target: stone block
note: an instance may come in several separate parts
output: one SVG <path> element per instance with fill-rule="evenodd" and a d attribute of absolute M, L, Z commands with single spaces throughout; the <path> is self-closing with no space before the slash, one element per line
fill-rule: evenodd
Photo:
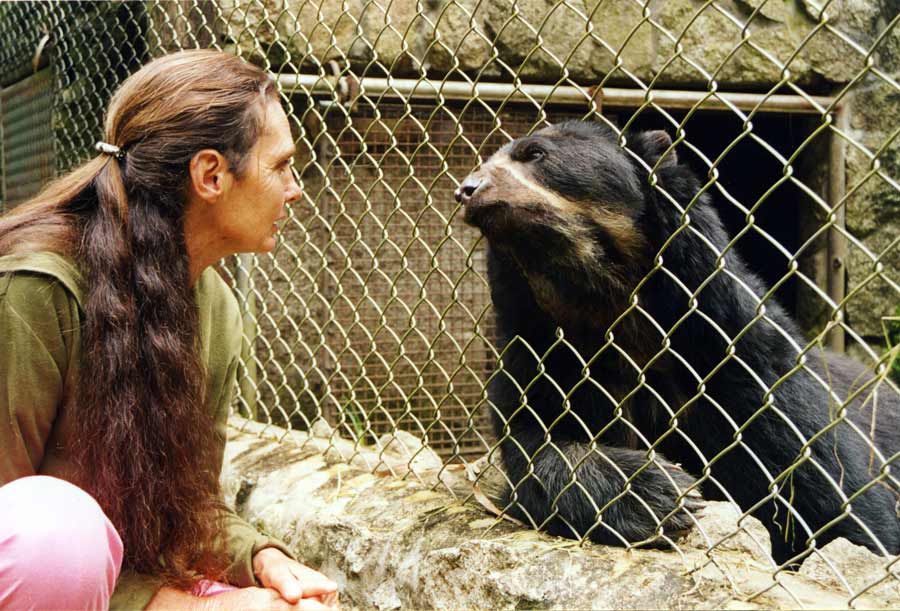
<path fill-rule="evenodd" d="M 877 261 L 881 263 L 882 271 L 876 274 L 876 261 L 861 249 L 851 246 L 849 254 L 848 269 L 848 293 L 859 289 L 849 300 L 846 307 L 847 316 L 852 327 L 857 333 L 863 336 L 884 341 L 882 322 L 884 318 L 894 316 L 900 301 L 900 292 L 894 289 L 900 282 L 900 242 L 896 241 L 900 233 L 900 222 L 896 221 L 890 225 L 883 227 L 876 233 L 868 237 L 865 244 Z"/>
<path fill-rule="evenodd" d="M 367 47 L 366 56 L 391 69 L 394 76 L 412 73 L 421 73 L 422 57 L 424 53 L 425 41 L 422 34 L 426 24 L 423 16 L 419 14 L 423 4 L 414 0 L 393 0 L 385 3 L 370 2 L 362 4 L 361 9 L 359 40 L 355 41 L 358 47 Z M 380 77 L 386 76 L 383 71 L 375 69 L 370 74 Z"/>
<path fill-rule="evenodd" d="M 656 54 L 658 32 L 649 21 L 644 20 L 643 11 L 636 3 L 604 0 L 585 0 L 585 10 L 590 19 L 596 37 L 603 40 L 605 44 L 595 43 L 591 59 L 594 69 L 602 74 L 612 72 L 618 64 L 625 70 L 644 80 L 651 76 L 651 70 Z M 622 73 L 613 75 L 614 80 L 623 80 L 630 85 L 635 84 Z"/>
<path fill-rule="evenodd" d="M 809 67 L 802 57 L 791 58 L 798 40 L 786 24 L 778 22 L 758 12 L 745 28 L 755 10 L 750 6 L 727 2 L 713 4 L 680 0 L 663 4 L 659 7 L 658 22 L 677 42 L 665 35 L 661 35 L 655 67 L 662 82 L 673 85 L 707 85 L 708 79 L 715 79 L 720 87 L 725 84 L 736 84 L 742 87 L 764 87 L 780 80 L 785 63 L 795 77 L 801 80 L 808 75 Z M 795 12 L 782 7 L 777 14 L 784 17 Z M 681 55 L 676 53 L 680 45 Z"/>
<path fill-rule="evenodd" d="M 495 0 L 486 5 L 486 28 L 495 35 L 496 47 L 502 60 L 512 66 L 520 77 L 536 81 L 552 82 L 566 76 L 578 82 L 597 84 L 618 65 L 641 78 L 648 79 L 653 56 L 653 30 L 651 25 L 643 20 L 640 7 L 631 2 L 590 0 L 561 3 L 548 0 L 530 0 L 509 5 Z M 612 76 L 612 82 L 632 81 L 620 71 Z"/>
<path fill-rule="evenodd" d="M 807 558 L 801 567 L 799 573 L 821 584 L 841 589 L 844 582 L 856 592 L 865 591 L 882 599 L 888 608 L 900 608 L 900 583 L 896 563 L 890 558 L 879 557 L 864 547 L 852 543 L 842 538 L 833 541 Z M 873 576 L 881 575 L 885 577 L 883 581 L 873 586 Z"/>
<path fill-rule="evenodd" d="M 559 79 L 567 70 L 569 74 L 588 79 L 596 78 L 598 72 L 592 66 L 592 49 L 595 43 L 586 36 L 586 21 L 577 14 L 584 11 L 584 3 L 576 0 L 571 7 L 549 0 L 532 0 L 514 3 L 492 0 L 485 6 L 486 26 L 495 36 L 494 40 L 502 60 L 512 68 L 524 79 L 544 81 Z"/>
<path fill-rule="evenodd" d="M 236 0 L 220 0 L 222 18 L 216 21 L 220 35 L 247 56 L 259 63 L 267 59 L 277 72 L 287 60 L 296 67 L 314 65 L 332 60 L 356 59 L 358 55 L 364 55 L 366 50 L 354 44 L 362 34 L 360 20 L 365 13 L 362 0 L 326 0 L 314 3 L 297 1 L 269 0 L 247 3 Z"/>
<path fill-rule="evenodd" d="M 825 19 L 807 2 L 789 1 L 737 0 L 712 4 L 689 0 L 657 4 L 658 22 L 681 46 L 683 58 L 675 59 L 676 43 L 662 33 L 655 67 L 660 73 L 661 83 L 706 86 L 708 75 L 718 81 L 719 86 L 768 88 L 780 81 L 786 68 L 792 81 L 798 84 L 819 86 L 823 80 L 835 83 L 849 82 L 865 68 L 865 50 L 874 39 L 875 23 L 879 8 L 869 0 L 851 0 L 830 3 Z"/>
<path fill-rule="evenodd" d="M 485 26 L 487 12 L 483 9 L 484 3 L 480 0 L 436 0 L 426 4 L 427 16 L 428 40 L 424 61 L 430 68 L 439 73 L 446 73 L 456 69 L 471 73 L 487 68 L 487 73 L 499 75 L 500 67 L 488 65 L 492 57 L 491 37 Z"/>
<path fill-rule="evenodd" d="M 846 222 L 848 231 L 863 243 L 883 265 L 883 274 L 895 282 L 900 282 L 900 244 L 895 242 L 900 232 L 900 191 L 896 186 L 900 178 L 900 139 L 895 137 L 897 112 L 900 107 L 900 92 L 890 84 L 879 79 L 872 79 L 870 86 L 856 93 L 852 105 L 851 135 L 856 145 L 847 145 L 847 179 Z M 865 287 L 848 302 L 847 311 L 851 324 L 858 333 L 873 339 L 882 338 L 881 317 L 892 315 L 900 303 L 900 294 L 881 278 L 868 280 L 874 269 L 874 259 L 857 247 L 851 247 L 848 265 L 848 289 L 852 290 L 865 282 Z M 860 144 L 867 152 L 860 150 Z"/>
<path fill-rule="evenodd" d="M 334 0 L 311 3 L 300 0 L 264 0 L 249 4 L 222 0 L 220 17 L 212 21 L 221 38 L 254 59 L 266 55 L 272 64 L 313 65 L 335 59 L 366 67 L 373 58 L 395 75 L 447 74 L 456 69 L 502 79 L 519 78 L 550 83 L 565 76 L 584 84 L 635 84 L 632 76 L 647 82 L 659 71 L 659 85 L 703 87 L 713 77 L 721 86 L 767 88 L 780 81 L 786 67 L 793 81 L 802 85 L 849 82 L 865 67 L 866 51 L 878 35 L 880 8 L 873 0 L 834 0 L 823 15 L 816 4 L 806 0 L 724 0 L 713 4 L 694 0 L 653 0 L 644 7 L 627 0 L 396 0 L 386 3 Z M 897 45 L 894 35 L 884 42 L 881 55 L 890 62 L 890 49 Z M 194 19 L 192 11 L 178 19 Z"/>

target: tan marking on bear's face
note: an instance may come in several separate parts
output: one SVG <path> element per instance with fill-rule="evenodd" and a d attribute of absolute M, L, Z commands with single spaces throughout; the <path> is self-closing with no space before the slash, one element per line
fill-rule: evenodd
<path fill-rule="evenodd" d="M 501 201 L 512 208 L 529 209 L 540 208 L 555 214 L 559 221 L 552 221 L 555 230 L 564 235 L 572 245 L 575 257 L 584 262 L 594 261 L 596 254 L 593 242 L 588 237 L 584 227 L 577 219 L 580 208 L 578 204 L 546 188 L 535 180 L 525 165 L 515 161 L 504 151 L 493 155 L 478 173 L 490 181 L 479 197 L 486 201 Z M 547 253 L 551 257 L 561 253 Z"/>
<path fill-rule="evenodd" d="M 591 218 L 593 222 L 602 227 L 615 242 L 621 251 L 629 256 L 636 257 L 642 253 L 646 245 L 646 241 L 643 235 L 636 229 L 634 221 L 626 215 L 602 208 L 595 207 L 584 210 L 584 213 Z"/>
<path fill-rule="evenodd" d="M 498 151 L 475 173 L 487 182 L 476 197 L 482 205 L 500 201 L 514 209 L 542 209 L 554 215 L 558 219 L 544 221 L 553 224 L 554 229 L 566 237 L 572 246 L 571 253 L 547 253 L 552 257 L 556 254 L 561 254 L 566 258 L 572 258 L 585 265 L 592 265 L 598 261 L 598 250 L 592 235 L 594 225 L 602 227 L 609 237 L 615 241 L 619 249 L 628 256 L 639 256 L 645 244 L 644 238 L 636 228 L 633 220 L 625 214 L 603 206 L 602 202 L 584 202 L 569 199 L 539 183 L 534 177 L 530 165 L 513 160 L 507 151 Z"/>
<path fill-rule="evenodd" d="M 513 202 L 511 197 L 503 197 L 504 201 L 510 205 L 529 202 L 540 203 L 548 208 L 570 216 L 579 211 L 579 206 L 574 202 L 546 188 L 535 180 L 531 174 L 522 163 L 512 160 L 507 152 L 501 152 L 492 157 L 485 166 L 485 172 L 492 176 L 497 187 L 502 186 L 503 193 L 518 194 Z M 525 194 L 519 190 L 527 191 L 532 197 L 521 197 Z M 498 173 L 506 175 L 501 178 Z"/>

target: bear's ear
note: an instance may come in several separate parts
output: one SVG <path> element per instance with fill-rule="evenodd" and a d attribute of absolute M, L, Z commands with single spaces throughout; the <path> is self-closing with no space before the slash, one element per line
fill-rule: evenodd
<path fill-rule="evenodd" d="M 664 154 L 665 156 L 659 166 L 661 168 L 677 166 L 678 161 L 675 149 L 668 150 L 672 143 L 671 137 L 666 131 L 660 130 L 654 130 L 652 131 L 644 131 L 633 136 L 633 142 L 632 149 L 642 157 L 651 167 L 655 165 Z"/>

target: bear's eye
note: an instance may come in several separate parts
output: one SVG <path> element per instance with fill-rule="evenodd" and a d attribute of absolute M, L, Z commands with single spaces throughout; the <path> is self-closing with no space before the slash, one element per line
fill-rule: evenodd
<path fill-rule="evenodd" d="M 546 157 L 546 151 L 542 148 L 538 146 L 533 146 L 526 148 L 522 155 L 522 162 L 529 162 L 538 161 Z"/>

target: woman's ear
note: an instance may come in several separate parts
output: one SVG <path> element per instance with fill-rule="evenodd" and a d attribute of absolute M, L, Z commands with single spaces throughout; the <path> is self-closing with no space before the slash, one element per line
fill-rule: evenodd
<path fill-rule="evenodd" d="M 672 144 L 671 136 L 665 131 L 659 130 L 641 132 L 633 135 L 630 139 L 632 150 L 637 153 L 640 157 L 652 167 L 662 158 L 659 168 L 672 167 L 678 164 L 678 159 L 674 148 L 670 148 Z"/>
<path fill-rule="evenodd" d="M 230 189 L 233 181 L 233 175 L 230 171 L 228 162 L 222 154 L 213 149 L 204 149 L 197 152 L 192 158 L 189 165 L 189 189 L 195 197 L 210 203 L 215 203 Z"/>

